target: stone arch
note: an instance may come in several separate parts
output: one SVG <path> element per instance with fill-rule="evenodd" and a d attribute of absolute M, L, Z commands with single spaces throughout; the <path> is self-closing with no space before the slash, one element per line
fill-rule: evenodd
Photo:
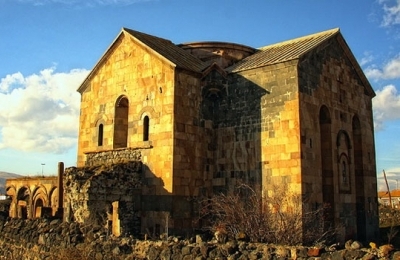
<path fill-rule="evenodd" d="M 10 205 L 9 214 L 10 217 L 15 218 L 17 217 L 17 196 L 16 187 L 13 185 L 6 187 L 6 195 L 12 198 L 10 199 L 12 200 Z"/>
<path fill-rule="evenodd" d="M 21 187 L 20 187 L 17 193 L 16 199 L 17 207 L 17 217 L 20 218 L 24 219 L 31 218 L 31 211 L 29 210 L 31 206 L 31 192 L 28 186 L 23 186 Z"/>
<path fill-rule="evenodd" d="M 154 108 L 150 106 L 145 106 L 147 107 L 143 107 L 138 114 L 139 116 L 138 120 L 143 120 L 145 116 L 149 116 L 149 118 L 155 118 L 157 114 Z"/>
<path fill-rule="evenodd" d="M 42 217 L 42 213 L 44 208 L 47 207 L 49 202 L 47 192 L 45 187 L 41 185 L 37 187 L 36 187 L 32 194 L 32 202 L 33 210 L 32 215 L 34 218 L 38 218 Z"/>
<path fill-rule="evenodd" d="M 126 148 L 127 146 L 128 134 L 128 125 L 129 105 L 129 101 L 127 97 L 123 95 L 122 95 L 116 100 L 115 107 L 114 124 L 114 128 L 113 147 L 116 148 Z"/>
<path fill-rule="evenodd" d="M 108 122 L 109 124 L 107 117 L 104 115 L 102 115 L 96 119 L 94 126 L 94 135 L 93 140 L 96 140 L 97 142 L 97 146 L 100 147 L 106 145 L 105 138 L 104 134 L 106 130 L 105 129 Z"/>
<path fill-rule="evenodd" d="M 329 230 L 334 224 L 335 200 L 334 191 L 333 164 L 333 155 L 332 134 L 331 117 L 329 109 L 324 105 L 320 107 L 319 116 L 320 138 L 321 169 L 322 185 L 322 197 L 323 203 L 326 207 L 324 213 L 324 221 L 325 219 L 324 228 Z"/>
<path fill-rule="evenodd" d="M 350 138 L 348 134 L 345 130 L 339 130 L 338 135 L 337 133 L 336 143 L 337 147 L 343 145 L 343 141 L 345 141 L 345 145 L 346 145 L 348 149 L 350 149 L 352 148 Z"/>

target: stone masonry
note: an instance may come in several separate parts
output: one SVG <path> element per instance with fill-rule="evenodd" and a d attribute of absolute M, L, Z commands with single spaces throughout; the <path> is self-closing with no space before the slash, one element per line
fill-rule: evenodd
<path fill-rule="evenodd" d="M 160 233 L 171 230 L 183 233 L 193 230 L 194 206 L 190 202 L 195 198 L 223 192 L 234 192 L 237 185 L 244 182 L 267 194 L 273 194 L 275 186 L 283 186 L 302 197 L 305 212 L 327 204 L 325 226 L 340 226 L 340 239 L 358 239 L 364 241 L 378 236 L 378 220 L 372 109 L 372 98 L 376 95 L 339 30 L 334 29 L 263 47 L 258 49 L 238 44 L 218 42 L 196 42 L 177 45 L 166 39 L 123 28 L 79 88 L 81 107 L 78 149 L 78 167 L 141 160 L 143 185 L 139 192 L 141 196 L 141 232 Z M 135 195 L 125 199 L 130 203 Z M 113 193 L 111 184 L 107 192 Z"/>

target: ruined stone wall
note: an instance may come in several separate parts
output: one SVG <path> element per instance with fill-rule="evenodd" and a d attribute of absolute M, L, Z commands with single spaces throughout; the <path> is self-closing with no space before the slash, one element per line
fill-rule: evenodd
<path fill-rule="evenodd" d="M 69 223 L 58 220 L 40 219 L 34 220 L 6 219 L 0 216 L 0 260 L 18 259 L 31 260 L 48 260 L 87 259 L 110 260 L 149 259 L 147 260 L 168 259 L 174 260 L 183 259 L 311 259 L 371 259 L 399 259 L 400 251 L 395 250 L 392 246 L 388 245 L 372 248 L 368 246 L 363 247 L 359 242 L 348 241 L 345 246 L 333 247 L 309 247 L 289 245 L 280 245 L 256 243 L 251 243 L 243 241 L 229 241 L 225 243 L 218 243 L 214 240 L 202 240 L 201 235 L 194 238 L 183 240 L 177 237 L 172 237 L 162 240 L 140 240 L 136 238 L 114 238 L 104 228 L 94 225 L 83 225 L 79 223 Z"/>
<path fill-rule="evenodd" d="M 119 148 L 121 149 L 98 152 L 88 153 L 86 155 L 86 159 L 85 166 L 106 165 L 115 164 L 124 162 L 135 161 L 140 161 L 141 159 L 141 150 L 139 149 L 125 148 Z"/>
<path fill-rule="evenodd" d="M 125 163 L 75 168 L 76 167 L 66 168 L 64 175 L 64 196 L 65 220 L 88 224 L 96 224 L 107 227 L 114 235 L 137 235 L 141 233 L 141 224 L 140 220 L 142 163 L 137 161 Z"/>

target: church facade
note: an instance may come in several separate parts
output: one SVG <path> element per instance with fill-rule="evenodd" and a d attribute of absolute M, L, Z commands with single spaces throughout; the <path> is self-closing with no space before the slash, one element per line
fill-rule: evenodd
<path fill-rule="evenodd" d="M 141 209 L 146 208 L 147 215 L 142 217 L 142 227 L 149 226 L 161 228 L 155 217 L 160 212 L 171 212 L 170 226 L 174 229 L 192 229 L 191 207 L 183 199 L 234 191 L 237 184 L 245 182 L 265 192 L 272 191 L 276 185 L 283 186 L 302 197 L 307 206 L 329 204 L 328 219 L 334 223 L 343 225 L 343 237 L 365 240 L 376 237 L 378 232 L 377 189 L 372 102 L 375 93 L 338 28 L 258 48 L 233 43 L 215 42 L 199 42 L 175 44 L 168 40 L 129 29 L 123 28 L 78 89 L 81 96 L 81 111 L 79 124 L 78 167 L 115 163 L 138 159 L 142 162 L 143 186 L 141 190 Z"/>

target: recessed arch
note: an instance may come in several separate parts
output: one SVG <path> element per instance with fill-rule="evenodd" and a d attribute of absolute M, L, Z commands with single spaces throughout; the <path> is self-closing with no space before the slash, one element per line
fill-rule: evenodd
<path fill-rule="evenodd" d="M 323 204 L 327 206 L 324 210 L 324 229 L 327 230 L 331 229 L 334 225 L 335 199 L 334 193 L 335 193 L 334 185 L 333 170 L 333 153 L 331 117 L 329 110 L 324 104 L 320 109 L 319 114 L 320 140 L 321 167 L 322 189 L 322 200 Z"/>
<path fill-rule="evenodd" d="M 128 125 L 129 105 L 129 101 L 127 97 L 123 95 L 116 100 L 115 106 L 114 125 L 114 130 L 113 147 L 116 148 L 123 148 L 127 147 L 128 129 Z"/>
<path fill-rule="evenodd" d="M 331 118 L 329 110 L 324 104 L 322 107 L 321 105 L 319 116 L 319 123 L 322 124 L 330 124 L 331 122 Z"/>
<path fill-rule="evenodd" d="M 342 145 L 346 145 L 348 149 L 351 149 L 352 147 L 349 135 L 348 134 L 345 130 L 340 130 L 337 135 L 336 144 L 337 148 L 338 147 Z M 342 142 L 344 141 L 345 143 Z"/>

